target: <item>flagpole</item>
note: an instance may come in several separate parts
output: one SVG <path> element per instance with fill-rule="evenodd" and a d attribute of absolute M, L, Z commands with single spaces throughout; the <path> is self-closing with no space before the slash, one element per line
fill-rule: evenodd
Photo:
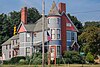
<path fill-rule="evenodd" d="M 42 44 L 42 67 L 44 67 L 44 47 L 45 35 L 45 30 L 44 32 L 45 24 L 45 2 L 46 1 L 42 0 L 42 37 L 43 35 Z"/>

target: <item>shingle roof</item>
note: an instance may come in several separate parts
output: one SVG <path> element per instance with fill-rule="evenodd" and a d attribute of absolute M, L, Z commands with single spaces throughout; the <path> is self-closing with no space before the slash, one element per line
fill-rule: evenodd
<path fill-rule="evenodd" d="M 37 24 L 35 25 L 34 32 L 42 31 L 42 18 L 41 18 L 36 22 Z M 45 19 L 45 28 L 43 29 L 48 29 L 47 23 L 48 25 L 48 20 L 46 16 Z"/>
<path fill-rule="evenodd" d="M 25 25 L 24 25 L 26 30 L 29 31 L 34 31 L 35 25 L 37 24 L 27 24 Z"/>
<path fill-rule="evenodd" d="M 2 44 L 2 46 L 11 44 L 11 40 L 18 39 L 19 37 L 18 33 L 17 35 L 13 36 L 7 40 L 7 41 Z"/>
<path fill-rule="evenodd" d="M 57 7 L 55 1 L 53 1 L 53 3 L 48 15 L 60 15 Z"/>

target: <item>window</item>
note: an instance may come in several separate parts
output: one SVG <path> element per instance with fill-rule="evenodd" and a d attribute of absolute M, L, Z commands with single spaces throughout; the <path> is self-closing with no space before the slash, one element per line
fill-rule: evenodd
<path fill-rule="evenodd" d="M 6 45 L 6 49 L 8 49 L 8 45 Z"/>
<path fill-rule="evenodd" d="M 57 18 L 57 24 L 60 24 L 61 20 L 60 18 Z"/>
<path fill-rule="evenodd" d="M 48 24 L 50 24 L 50 19 L 48 19 Z"/>
<path fill-rule="evenodd" d="M 67 28 L 68 27 L 71 27 L 71 23 L 66 23 Z"/>
<path fill-rule="evenodd" d="M 67 31 L 67 40 L 70 40 L 71 42 L 71 31 Z"/>
<path fill-rule="evenodd" d="M 57 18 L 49 18 L 49 20 L 48 24 L 53 23 L 57 23 Z"/>
<path fill-rule="evenodd" d="M 9 49 L 11 49 L 11 43 L 9 46 Z"/>
<path fill-rule="evenodd" d="M 15 40 L 16 42 L 16 46 L 17 44 L 17 40 Z"/>
<path fill-rule="evenodd" d="M 71 32 L 71 39 L 74 40 L 74 32 Z"/>
<path fill-rule="evenodd" d="M 14 44 L 14 39 L 13 41 L 13 46 Z"/>
<path fill-rule="evenodd" d="M 77 43 L 77 32 L 74 32 L 74 39 Z"/>
<path fill-rule="evenodd" d="M 60 55 L 60 46 L 57 46 L 57 55 Z"/>
<path fill-rule="evenodd" d="M 27 33 L 27 36 L 26 41 L 29 42 L 30 42 L 30 33 Z"/>
<path fill-rule="evenodd" d="M 14 58 L 14 51 L 12 51 L 12 55 Z"/>
<path fill-rule="evenodd" d="M 57 39 L 60 39 L 60 29 L 57 29 Z"/>
<path fill-rule="evenodd" d="M 9 58 L 11 58 L 11 51 L 9 51 Z"/>
<path fill-rule="evenodd" d="M 26 47 L 26 56 L 29 56 L 30 54 L 30 47 Z"/>
<path fill-rule="evenodd" d="M 51 38 L 54 39 L 55 39 L 55 29 L 51 29 Z"/>

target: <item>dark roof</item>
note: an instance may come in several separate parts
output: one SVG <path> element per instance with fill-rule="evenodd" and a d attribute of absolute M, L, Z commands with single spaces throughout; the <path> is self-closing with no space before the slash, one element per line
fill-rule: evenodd
<path fill-rule="evenodd" d="M 7 40 L 7 41 L 2 44 L 2 46 L 11 44 L 11 40 L 18 39 L 19 37 L 18 33 L 17 35 L 13 36 Z"/>
<path fill-rule="evenodd" d="M 50 10 L 48 15 L 60 15 L 57 7 L 55 1 L 53 1 L 52 6 Z"/>

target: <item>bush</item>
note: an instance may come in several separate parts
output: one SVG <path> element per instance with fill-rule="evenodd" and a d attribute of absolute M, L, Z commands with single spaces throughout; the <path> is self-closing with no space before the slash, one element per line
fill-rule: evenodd
<path fill-rule="evenodd" d="M 40 64 L 42 64 L 42 53 L 34 53 L 34 55 L 33 53 L 31 57 L 27 56 L 26 58 L 27 62 L 25 63 L 30 64 L 37 64 L 35 65 Z M 45 54 L 44 60 L 45 58 L 45 63 L 47 63 L 47 54 Z"/>
<path fill-rule="evenodd" d="M 89 51 L 88 54 L 86 56 L 86 61 L 90 62 L 88 63 L 93 63 L 94 61 L 94 57 Z"/>
<path fill-rule="evenodd" d="M 10 64 L 10 60 L 5 60 L 4 59 L 3 64 Z"/>
<path fill-rule="evenodd" d="M 13 64 L 18 64 L 21 59 L 25 60 L 27 59 L 23 56 L 19 56 L 11 58 L 10 63 Z"/>
<path fill-rule="evenodd" d="M 64 64 L 63 59 L 61 58 L 57 58 L 56 60 L 56 64 Z"/>
<path fill-rule="evenodd" d="M 22 59 L 19 61 L 19 64 L 24 65 L 22 64 L 26 64 L 26 60 Z"/>
<path fill-rule="evenodd" d="M 79 54 L 78 52 L 74 51 L 65 51 L 63 56 L 65 63 L 82 63 L 82 59 L 80 58 L 82 58 Z"/>

